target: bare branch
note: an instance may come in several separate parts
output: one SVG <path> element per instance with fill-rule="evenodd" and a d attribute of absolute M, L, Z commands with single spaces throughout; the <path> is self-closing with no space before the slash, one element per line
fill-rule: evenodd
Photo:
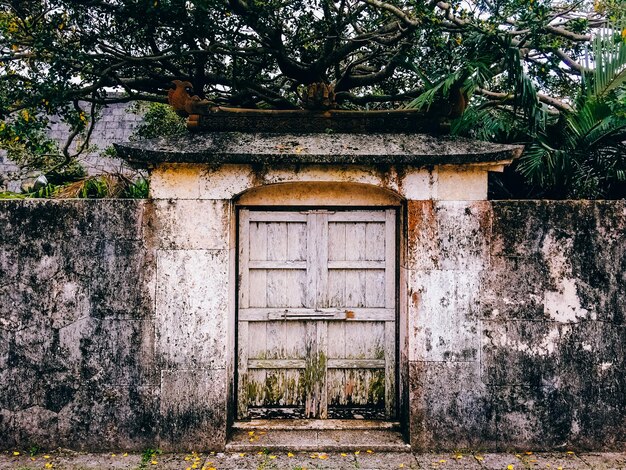
<path fill-rule="evenodd" d="M 360 0 L 373 7 L 387 11 L 391 13 L 403 22 L 406 26 L 411 28 L 415 28 L 419 26 L 420 22 L 412 18 L 406 13 L 397 7 L 388 3 L 378 0 Z"/>
<path fill-rule="evenodd" d="M 481 95 L 493 100 L 497 100 L 503 103 L 507 102 L 516 100 L 516 95 L 512 93 L 508 93 L 494 92 L 480 88 L 476 89 L 477 94 Z M 538 93 L 537 97 L 539 101 L 555 108 L 560 111 L 572 111 L 573 109 L 570 105 L 544 94 Z"/>

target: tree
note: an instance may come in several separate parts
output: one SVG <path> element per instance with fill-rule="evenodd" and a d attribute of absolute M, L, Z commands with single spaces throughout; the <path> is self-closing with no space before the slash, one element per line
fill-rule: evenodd
<path fill-rule="evenodd" d="M 556 188 L 562 197 L 605 197 L 613 192 L 616 186 L 623 188 L 626 177 L 626 83 L 626 20 L 622 20 L 601 31 L 593 40 L 595 66 L 594 70 L 585 74 L 582 89 L 571 109 L 566 110 L 555 120 L 541 129 L 527 149 L 518 169 L 529 181 L 548 190 Z M 626 197 L 626 191 L 620 193 L 620 197 Z"/>
<path fill-rule="evenodd" d="M 480 106 L 495 111 L 503 110 L 517 120 L 520 116 L 537 120 L 538 111 L 555 114 L 572 109 L 571 99 L 590 65 L 588 46 L 594 30 L 606 24 L 607 18 L 622 15 L 623 3 L 617 0 L 592 1 L 586 0 L 456 0 L 446 1 L 386 0 L 0 0 L 0 117 L 3 121 L 0 140 L 6 145 L 16 138 L 25 151 L 43 153 L 36 146 L 35 129 L 45 127 L 45 116 L 57 112 L 72 126 L 72 136 L 88 134 L 100 106 L 113 102 L 138 100 L 163 102 L 172 79 L 190 80 L 197 94 L 230 106 L 290 108 L 299 107 L 303 86 L 319 82 L 333 84 L 339 105 L 349 108 L 427 106 L 436 96 L 454 91 L 478 97 Z M 72 162 L 76 157 L 65 144 L 46 167 L 58 170 Z M 125 96 L 111 95 L 111 89 L 124 90 Z"/>

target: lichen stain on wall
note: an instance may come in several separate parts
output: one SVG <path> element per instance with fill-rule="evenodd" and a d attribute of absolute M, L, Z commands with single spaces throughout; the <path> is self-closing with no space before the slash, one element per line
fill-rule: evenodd
<path fill-rule="evenodd" d="M 199 445 L 217 450 L 225 445 L 230 371 L 228 364 L 234 350 L 228 342 L 229 240 L 232 207 L 228 201 L 197 200 L 199 179 L 186 200 L 126 201 L 0 201 L 0 449 L 33 444 L 95 450 L 160 448 L 181 450 Z M 414 449 L 454 449 L 469 447 L 488 449 L 533 448 L 623 449 L 626 426 L 626 320 L 626 202 L 575 201 L 408 201 L 407 206 L 407 252 L 401 269 L 406 279 L 407 336 L 399 355 L 408 358 L 409 431 Z"/>
<path fill-rule="evenodd" d="M 573 240 L 569 238 L 559 240 L 555 238 L 553 233 L 549 232 L 545 235 L 542 248 L 542 253 L 552 281 L 557 286 L 555 290 L 544 292 L 544 312 L 550 319 L 560 322 L 575 322 L 586 318 L 596 320 L 595 314 L 582 307 L 576 286 L 576 281 L 572 276 L 572 267 L 569 262 L 573 249 Z"/>

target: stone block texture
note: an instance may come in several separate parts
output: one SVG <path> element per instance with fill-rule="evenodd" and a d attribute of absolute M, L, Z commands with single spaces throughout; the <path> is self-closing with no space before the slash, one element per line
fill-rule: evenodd
<path fill-rule="evenodd" d="M 189 325 L 175 315 L 172 305 L 183 297 L 185 273 L 170 286 L 157 285 L 158 279 L 170 281 L 167 276 L 157 277 L 158 260 L 185 271 L 185 260 L 196 262 L 186 267 L 224 272 L 224 250 L 193 252 L 178 250 L 160 251 L 154 233 L 160 229 L 154 218 L 158 212 L 150 202 L 126 200 L 20 201 L 0 200 L 0 448 L 39 446 L 97 450 L 161 448 L 173 450 L 223 447 L 225 436 L 225 391 L 224 346 L 219 338 L 226 316 L 221 310 L 212 314 L 210 309 L 224 305 L 226 294 L 214 298 L 215 290 L 202 279 L 195 280 L 204 287 L 184 310 Z M 176 296 L 157 308 L 157 301 L 173 289 Z M 205 308 L 197 318 L 192 318 L 198 308 Z M 172 341 L 169 347 L 163 341 Z"/>
<path fill-rule="evenodd" d="M 483 448 L 496 450 L 603 449 L 623 449 L 626 439 L 626 333 L 626 203 L 622 201 L 505 201 L 456 203 L 424 201 L 408 201 L 407 277 L 409 340 L 409 421 L 411 443 L 415 449 L 438 449 Z"/>
<path fill-rule="evenodd" d="M 150 201 L 106 200 L 44 201 L 0 201 L 0 448 L 38 446 L 96 450 L 160 448 L 164 450 L 220 450 L 225 445 L 233 379 L 233 245 L 230 201 L 222 200 L 163 200 Z M 405 385 L 400 417 L 414 450 L 478 450 L 624 449 L 626 437 L 626 202 L 576 201 L 406 201 L 400 273 L 406 316 L 399 354 L 407 362 L 399 369 Z"/>

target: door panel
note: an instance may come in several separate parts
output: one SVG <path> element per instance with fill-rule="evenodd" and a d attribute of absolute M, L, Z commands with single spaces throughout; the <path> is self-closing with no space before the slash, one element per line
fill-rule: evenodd
<path fill-rule="evenodd" d="M 264 417 L 333 418 L 393 418 L 395 410 L 395 210 L 310 211 L 296 212 L 240 210 L 238 342 L 238 418 Z"/>

